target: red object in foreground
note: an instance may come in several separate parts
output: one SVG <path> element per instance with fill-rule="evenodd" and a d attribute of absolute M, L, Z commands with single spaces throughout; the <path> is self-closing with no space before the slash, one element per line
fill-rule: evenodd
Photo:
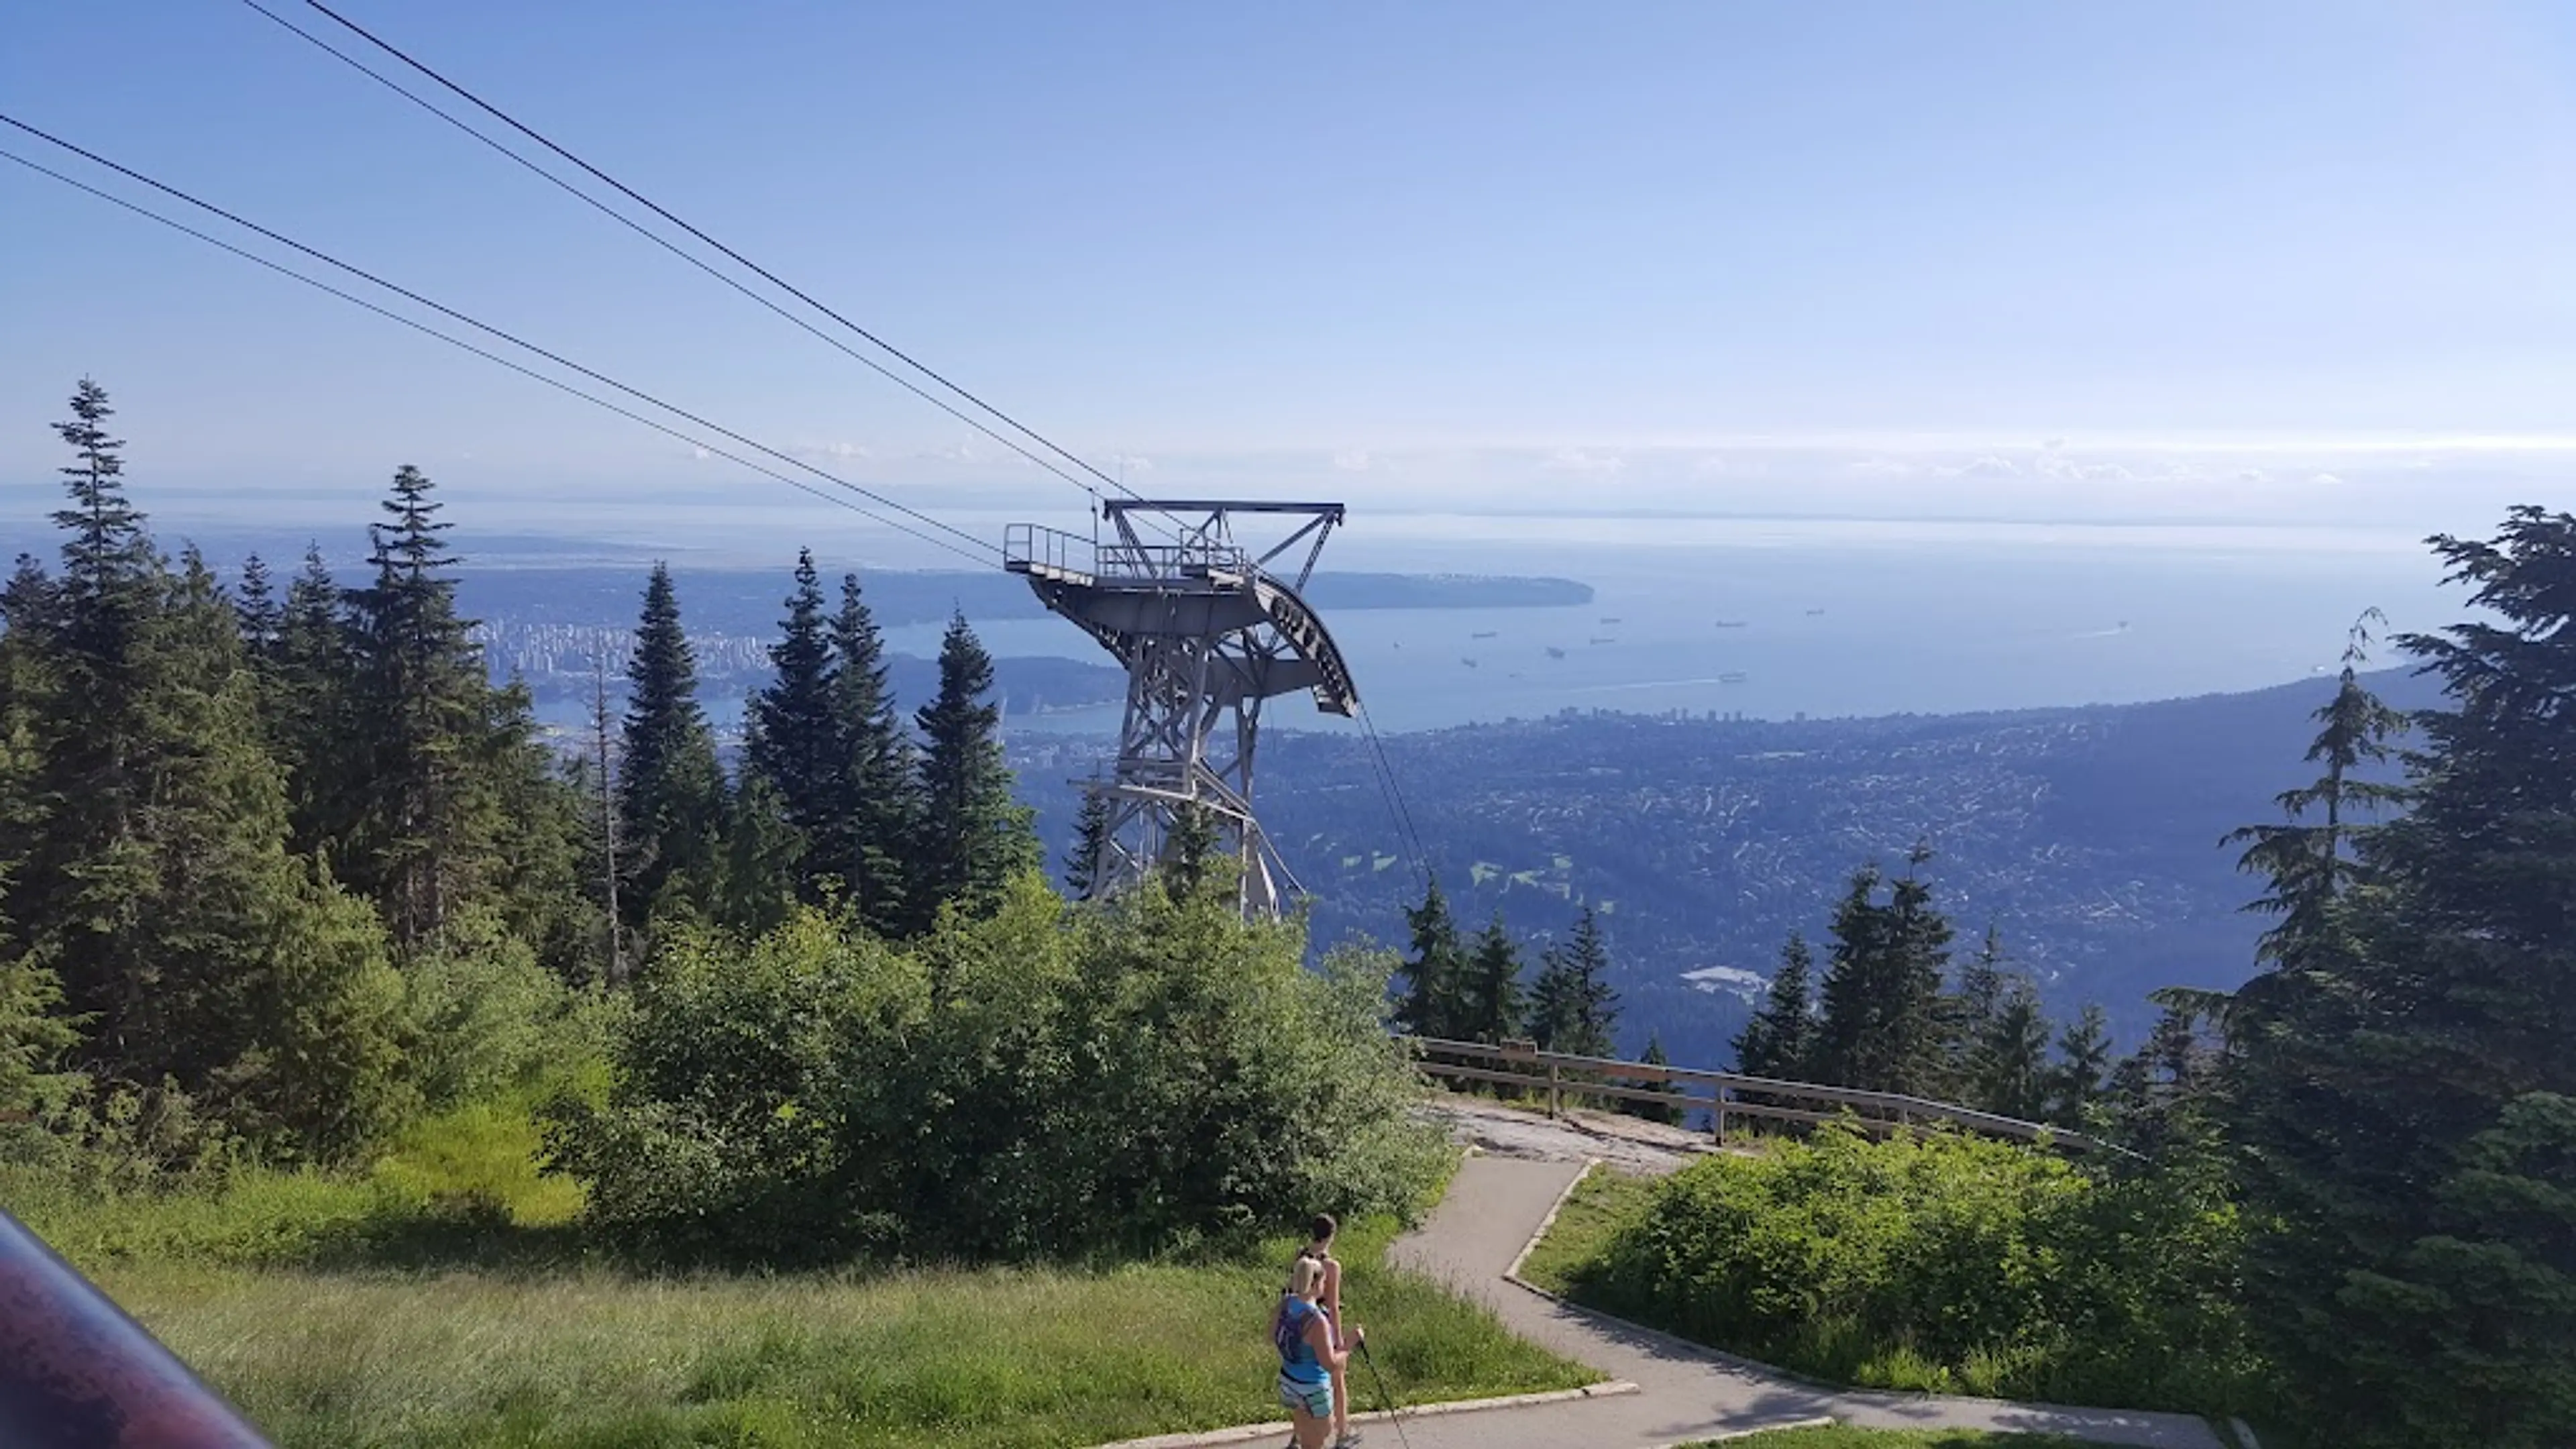
<path fill-rule="evenodd" d="M 267 1442 L 177 1358 L 5 1210 L 0 1210 L 0 1445 L 12 1449 L 269 1449 Z"/>

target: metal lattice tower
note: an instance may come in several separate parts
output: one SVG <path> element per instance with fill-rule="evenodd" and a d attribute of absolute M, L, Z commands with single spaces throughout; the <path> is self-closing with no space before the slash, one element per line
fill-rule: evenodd
<path fill-rule="evenodd" d="M 1110 777 L 1079 783 L 1107 806 L 1107 826 L 1098 857 L 1090 862 L 1091 896 L 1114 894 L 1138 882 L 1169 850 L 1181 810 L 1207 810 L 1220 850 L 1240 863 L 1240 906 L 1247 916 L 1275 916 L 1296 884 L 1253 814 L 1252 781 L 1261 707 L 1271 697 L 1308 690 L 1320 711 L 1349 718 L 1359 704 L 1349 669 L 1319 618 L 1301 597 L 1326 538 L 1345 516 L 1340 503 L 1103 500 L 1108 536 L 1089 539 L 1033 525 L 1012 525 L 1006 533 L 1006 568 L 1025 576 L 1046 607 L 1083 627 L 1127 669 L 1129 681 L 1118 756 Z M 1139 514 L 1166 516 L 1180 524 L 1175 542 L 1148 542 L 1136 529 Z M 1274 536 L 1259 553 L 1236 537 L 1242 522 Z"/>

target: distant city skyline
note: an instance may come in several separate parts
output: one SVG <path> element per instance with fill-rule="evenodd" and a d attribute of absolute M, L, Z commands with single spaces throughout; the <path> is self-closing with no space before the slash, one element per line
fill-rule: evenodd
<path fill-rule="evenodd" d="M 372 2 L 348 12 L 1146 492 L 1328 494 L 1382 513 L 1529 511 L 2482 528 L 2510 501 L 2551 501 L 2576 473 L 2576 188 L 2576 13 L 2538 4 L 1861 7 L 1325 5 L 1272 14 L 1176 5 L 730 8 Z M 477 147 L 232 0 L 129 0 L 20 16 L 0 60 L 0 107 L 923 508 L 1081 519 L 1081 496 Z M 819 504 L 0 163 L 0 504 L 21 512 L 52 486 L 49 423 L 84 372 L 116 394 L 142 500 L 178 520 L 299 511 L 352 520 L 398 462 L 419 463 L 455 493 L 560 510 L 709 500 L 797 519 Z M 139 200 L 141 191 L 12 134 L 7 147 Z"/>

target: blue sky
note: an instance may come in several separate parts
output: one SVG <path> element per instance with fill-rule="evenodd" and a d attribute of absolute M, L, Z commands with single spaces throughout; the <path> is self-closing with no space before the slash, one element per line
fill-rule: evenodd
<path fill-rule="evenodd" d="M 1150 490 L 1338 494 L 1362 508 L 1584 508 L 2203 522 L 2340 518 L 2472 528 L 2576 472 L 2576 11 L 2549 5 L 1948 4 L 858 5 L 350 0 L 348 11 L 942 369 Z M 13 14 L 0 55 L 1 108 L 889 491 L 984 516 L 1081 502 L 912 399 L 460 138 L 232 0 L 101 0 Z M 0 497 L 43 482 L 61 396 L 86 371 L 116 392 L 138 467 L 185 517 L 290 512 L 372 492 L 395 463 L 412 460 L 467 494 L 579 508 L 716 489 L 793 518 L 796 496 L 0 164 Z"/>

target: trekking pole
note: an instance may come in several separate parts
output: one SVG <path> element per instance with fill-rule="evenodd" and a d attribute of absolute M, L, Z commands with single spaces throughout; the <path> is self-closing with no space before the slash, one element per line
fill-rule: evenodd
<path fill-rule="evenodd" d="M 1401 1423 L 1401 1412 L 1374 1360 L 1363 1332 L 1356 1340 L 1356 1344 L 1378 1390 L 1382 1402 L 1385 1406 L 1389 1422 L 1395 1426 L 1399 1441 L 1406 1449 L 1410 1449 L 1409 1439 Z"/>

